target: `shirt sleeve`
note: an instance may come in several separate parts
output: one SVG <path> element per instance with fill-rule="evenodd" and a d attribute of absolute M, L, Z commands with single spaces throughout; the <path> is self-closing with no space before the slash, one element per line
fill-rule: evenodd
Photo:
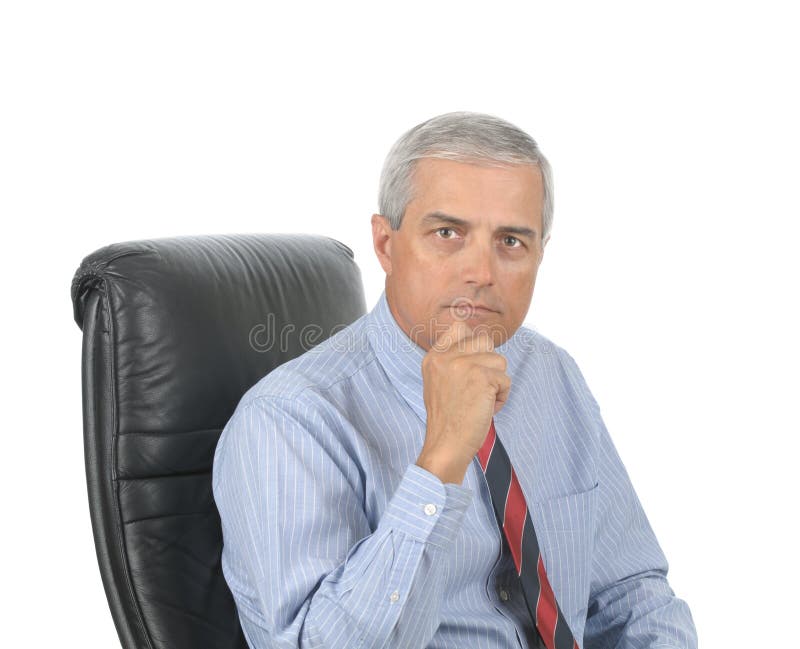
<path fill-rule="evenodd" d="M 371 529 L 365 510 L 365 496 L 358 468 L 345 446 L 313 411 L 292 407 L 288 401 L 261 398 L 237 409 L 223 431 L 216 450 L 213 471 L 213 493 L 221 517 L 223 536 L 222 569 L 235 601 L 246 640 L 252 649 L 354 647 L 372 648 L 397 646 L 403 628 L 403 647 L 426 647 L 438 627 L 447 556 L 472 497 L 472 490 L 459 485 L 443 484 L 436 476 L 415 465 L 409 465 L 375 529 Z"/>
<path fill-rule="evenodd" d="M 595 426 L 597 449 L 596 455 L 599 489 L 588 611 L 584 635 L 584 649 L 595 649 L 611 647 L 638 649 L 697 649 L 697 637 L 692 615 L 686 602 L 676 597 L 667 580 L 668 562 L 658 542 L 624 466 L 602 419 L 599 408 L 574 360 L 565 352 L 568 370 L 580 387 Z"/>

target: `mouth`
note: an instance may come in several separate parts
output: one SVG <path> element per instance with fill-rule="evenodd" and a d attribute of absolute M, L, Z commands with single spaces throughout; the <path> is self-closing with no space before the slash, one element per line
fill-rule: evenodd
<path fill-rule="evenodd" d="M 485 305 L 475 304 L 467 302 L 458 302 L 458 303 L 446 305 L 443 307 L 452 310 L 457 313 L 464 314 L 486 315 L 500 312 L 495 309 L 493 309 Z"/>

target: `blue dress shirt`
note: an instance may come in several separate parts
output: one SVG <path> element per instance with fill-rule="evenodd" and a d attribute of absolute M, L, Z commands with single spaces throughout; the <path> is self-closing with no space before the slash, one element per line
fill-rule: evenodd
<path fill-rule="evenodd" d="M 244 635 L 252 649 L 281 648 L 534 648 L 539 646 L 513 564 L 494 517 L 488 490 L 476 458 L 461 485 L 447 484 L 415 464 L 425 438 L 426 424 L 421 365 L 425 352 L 408 337 L 392 316 L 384 292 L 371 312 L 312 349 L 270 372 L 244 395 L 222 433 L 215 454 L 212 485 L 223 529 L 222 569 L 235 600 Z M 552 589 L 580 648 L 696 648 L 696 635 L 689 607 L 675 596 L 666 579 L 668 565 L 605 426 L 598 406 L 572 356 L 537 332 L 522 326 L 496 350 L 507 358 L 512 385 L 508 400 L 494 420 L 526 498 Z"/>

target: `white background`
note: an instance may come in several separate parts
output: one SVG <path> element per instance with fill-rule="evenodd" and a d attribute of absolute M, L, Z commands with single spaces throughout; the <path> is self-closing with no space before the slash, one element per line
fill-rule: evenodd
<path fill-rule="evenodd" d="M 670 585 L 691 607 L 703 647 L 793 645 L 797 590 L 797 410 L 798 171 L 798 25 L 787 2 L 556 3 L 442 2 L 252 4 L 193 2 L 5 2 L 0 12 L 0 209 L 2 217 L 4 442 L 2 459 L 4 646 L 118 647 L 97 567 L 89 519 L 83 462 L 80 380 L 81 333 L 73 321 L 68 287 L 83 256 L 111 242 L 173 235 L 236 232 L 305 232 L 331 235 L 355 249 L 370 309 L 381 291 L 384 277 L 372 251 L 369 218 L 377 209 L 377 184 L 383 158 L 398 135 L 426 118 L 457 109 L 498 114 L 531 133 L 554 165 L 556 218 L 527 322 L 571 353 L 583 370 L 668 560 Z"/>

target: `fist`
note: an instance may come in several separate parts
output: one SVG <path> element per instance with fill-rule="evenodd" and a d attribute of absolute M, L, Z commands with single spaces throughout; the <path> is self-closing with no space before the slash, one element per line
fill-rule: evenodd
<path fill-rule="evenodd" d="M 492 417 L 504 406 L 509 394 L 512 379 L 506 374 L 507 364 L 505 357 L 495 351 L 491 336 L 484 330 L 472 331 L 464 321 L 456 320 L 438 338 L 422 361 L 423 391 L 427 417 L 426 439 L 416 464 L 436 475 L 444 482 L 461 483 L 471 460 L 482 445 L 488 432 Z"/>

